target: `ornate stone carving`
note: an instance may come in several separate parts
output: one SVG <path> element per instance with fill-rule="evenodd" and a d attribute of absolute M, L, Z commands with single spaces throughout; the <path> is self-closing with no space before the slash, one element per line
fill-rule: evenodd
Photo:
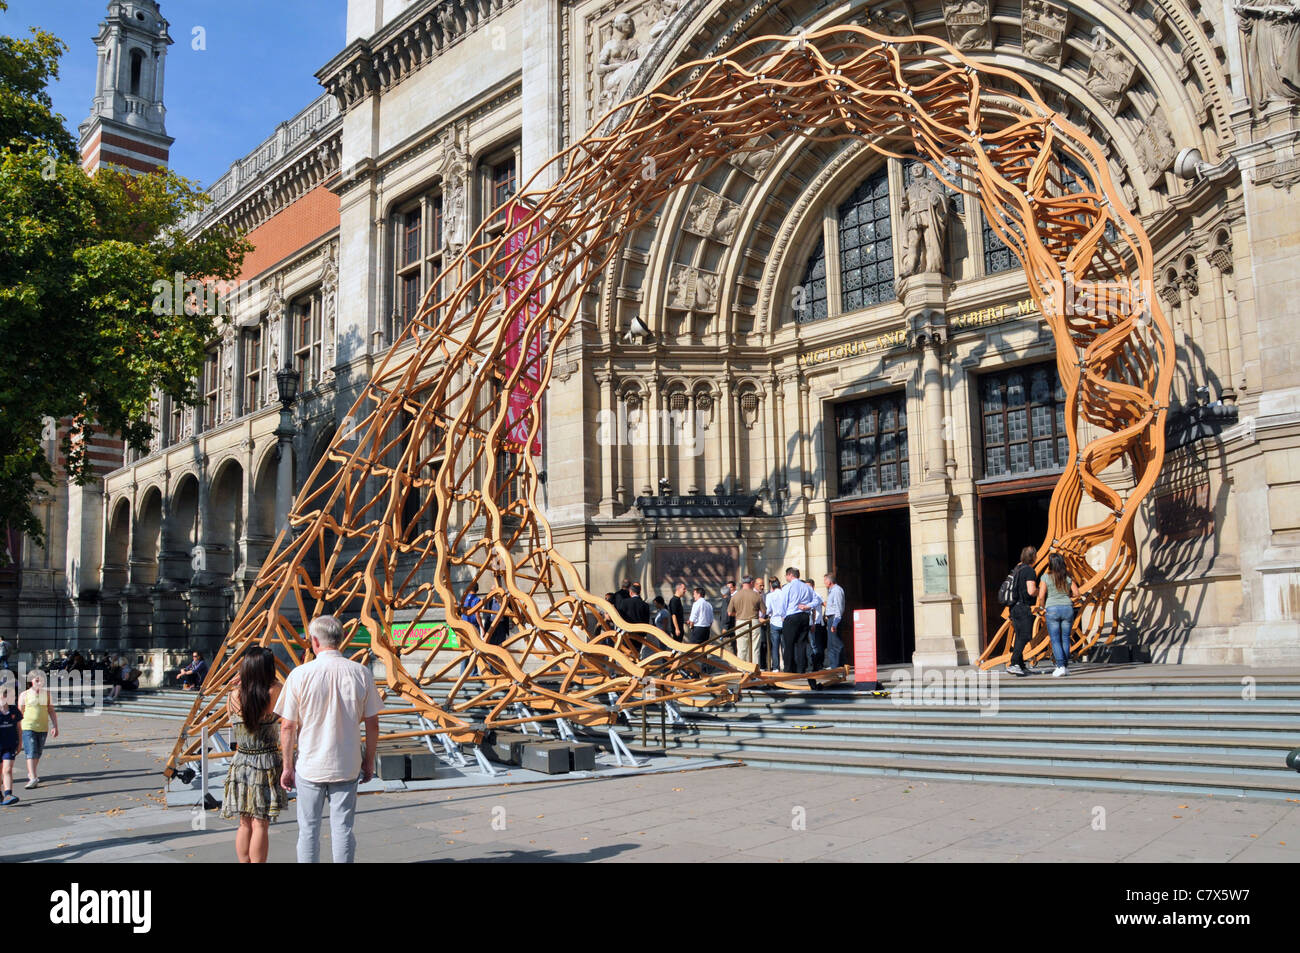
<path fill-rule="evenodd" d="M 595 73 L 599 86 L 599 96 L 595 112 L 597 116 L 602 115 L 615 106 L 621 99 L 623 90 L 631 79 L 640 63 L 642 52 L 636 40 L 636 24 L 628 13 L 619 13 L 613 20 L 611 34 L 602 47 L 595 66 Z"/>
<path fill-rule="evenodd" d="M 1300 3 L 1295 0 L 1278 0 L 1278 2 L 1244 4 L 1234 7 L 1242 37 L 1248 95 L 1254 109 L 1261 109 L 1273 101 L 1294 101 L 1300 98 Z"/>
<path fill-rule="evenodd" d="M 322 335 L 323 352 L 322 361 L 322 379 L 326 381 L 334 378 L 337 355 L 336 348 L 337 291 L 338 285 L 338 241 L 332 241 L 324 253 L 321 273 Z"/>
<path fill-rule="evenodd" d="M 1109 37 L 1103 27 L 1097 26 L 1092 30 L 1091 59 L 1086 86 L 1107 108 L 1113 114 L 1117 114 L 1123 97 L 1133 77 L 1135 66 Z"/>
<path fill-rule="evenodd" d="M 234 418 L 234 375 L 237 333 L 233 324 L 227 324 L 222 335 L 222 371 L 219 400 L 220 409 L 219 420 L 224 423 Z"/>
<path fill-rule="evenodd" d="M 729 244 L 736 228 L 740 214 L 740 207 L 735 203 L 710 190 L 701 187 L 697 191 L 696 196 L 688 208 L 683 226 L 686 231 L 705 237 L 724 244 Z"/>
<path fill-rule="evenodd" d="M 1234 269 L 1231 240 L 1226 234 L 1220 234 L 1216 239 L 1216 243 L 1212 250 L 1208 253 L 1207 258 L 1212 267 L 1222 273 L 1231 273 Z"/>
<path fill-rule="evenodd" d="M 1068 11 L 1062 6 L 1042 0 L 1022 0 L 1022 49 L 1026 55 L 1057 70 L 1061 67 L 1065 40 L 1068 30 Z"/>
<path fill-rule="evenodd" d="M 1187 292 L 1190 297 L 1196 297 L 1199 293 L 1199 274 L 1197 269 L 1193 263 L 1179 278 L 1180 284 Z"/>
<path fill-rule="evenodd" d="M 654 14 L 657 18 L 649 29 L 648 34 L 651 44 L 670 26 L 672 21 L 686 5 L 686 0 L 658 0 L 653 6 Z"/>
<path fill-rule="evenodd" d="M 990 3 L 985 0 L 944 0 L 943 13 L 951 43 L 960 50 L 967 51 L 990 49 L 992 44 L 991 14 Z"/>
<path fill-rule="evenodd" d="M 903 194 L 900 206 L 905 232 L 902 256 L 898 272 L 900 277 L 933 272 L 942 273 L 944 266 L 945 237 L 949 214 L 949 198 L 943 186 L 922 163 L 912 163 L 912 181 Z"/>
<path fill-rule="evenodd" d="M 1158 183 L 1175 157 L 1177 150 L 1173 135 L 1167 120 L 1162 112 L 1156 111 L 1148 116 L 1136 139 L 1135 144 L 1139 162 L 1145 174 L 1146 184 L 1150 187 Z"/>
<path fill-rule="evenodd" d="M 882 5 L 873 9 L 869 9 L 851 21 L 875 33 L 887 36 L 910 36 L 916 34 L 910 12 L 905 6 Z M 907 44 L 900 47 L 900 52 L 906 55 L 917 52 L 918 44 Z"/>
<path fill-rule="evenodd" d="M 732 165 L 756 179 L 760 178 L 775 156 L 775 146 L 753 151 L 736 152 L 729 155 L 728 160 Z"/>
<path fill-rule="evenodd" d="M 285 305 L 282 288 L 284 276 L 278 275 L 273 279 L 274 285 L 269 297 L 267 324 L 267 368 L 271 379 L 264 388 L 264 405 L 272 403 L 276 398 L 274 383 L 274 376 L 280 368 L 280 350 L 282 331 L 282 321 Z"/>
<path fill-rule="evenodd" d="M 667 307 L 682 310 L 711 311 L 716 309 L 719 284 L 718 274 L 704 271 L 688 265 L 674 264 L 670 273 L 667 288 Z"/>

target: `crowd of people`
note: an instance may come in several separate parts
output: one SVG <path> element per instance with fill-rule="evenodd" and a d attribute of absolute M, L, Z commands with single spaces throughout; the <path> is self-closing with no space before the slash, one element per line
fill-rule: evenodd
<path fill-rule="evenodd" d="M 845 649 L 841 629 L 845 616 L 845 592 L 830 572 L 823 577 L 824 596 L 801 578 L 799 569 L 788 567 L 781 576 L 759 577 L 745 576 L 739 583 L 727 582 L 719 595 L 717 607 L 705 586 L 676 581 L 668 601 L 658 594 L 647 604 L 640 584 L 626 578 L 619 589 L 604 596 L 625 622 L 654 625 L 675 641 L 699 645 L 726 633 L 734 635 L 730 649 L 743 660 L 758 665 L 761 669 L 800 674 L 841 666 Z"/>

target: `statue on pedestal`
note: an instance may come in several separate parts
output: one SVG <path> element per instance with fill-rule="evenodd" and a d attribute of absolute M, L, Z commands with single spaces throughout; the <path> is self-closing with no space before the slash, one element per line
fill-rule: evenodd
<path fill-rule="evenodd" d="M 905 234 L 899 273 L 901 277 L 924 273 L 943 273 L 945 240 L 949 208 L 949 199 L 943 186 L 924 164 L 917 162 L 911 166 L 912 181 L 903 194 L 901 208 Z"/>

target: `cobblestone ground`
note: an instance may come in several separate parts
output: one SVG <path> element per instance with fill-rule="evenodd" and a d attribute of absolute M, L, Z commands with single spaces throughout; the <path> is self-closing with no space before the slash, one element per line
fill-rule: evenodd
<path fill-rule="evenodd" d="M 941 781 L 772 770 L 736 766 L 628 778 L 361 796 L 356 825 L 359 861 L 757 861 L 1144 861 L 1300 861 L 1300 800 L 1274 801 Z M 208 811 L 201 827 L 188 808 L 164 808 L 158 773 L 174 738 L 175 722 L 106 714 L 96 717 L 68 715 L 59 721 L 65 732 L 45 750 L 42 787 L 27 792 L 21 757 L 15 770 L 20 804 L 0 809 L 0 840 L 6 860 L 179 863 L 232 861 L 234 824 Z M 294 807 L 272 827 L 270 861 L 295 861 Z M 328 832 L 321 853 L 329 855 Z"/>

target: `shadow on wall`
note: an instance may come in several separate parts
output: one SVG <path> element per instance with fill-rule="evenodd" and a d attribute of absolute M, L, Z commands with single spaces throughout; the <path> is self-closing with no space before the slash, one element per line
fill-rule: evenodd
<path fill-rule="evenodd" d="M 1225 513 L 1229 488 L 1226 457 L 1221 441 L 1206 438 L 1170 453 L 1153 494 L 1143 505 L 1143 521 L 1149 535 L 1141 554 L 1145 561 L 1134 583 L 1127 589 L 1121 613 L 1121 631 L 1114 642 L 1102 652 L 1112 661 L 1148 661 L 1174 663 L 1182 661 L 1193 629 L 1201 624 L 1211 584 L 1204 578 L 1214 570 L 1224 574 L 1236 569 L 1224 564 L 1216 515 Z M 1217 491 L 1210 490 L 1217 481 Z"/>

